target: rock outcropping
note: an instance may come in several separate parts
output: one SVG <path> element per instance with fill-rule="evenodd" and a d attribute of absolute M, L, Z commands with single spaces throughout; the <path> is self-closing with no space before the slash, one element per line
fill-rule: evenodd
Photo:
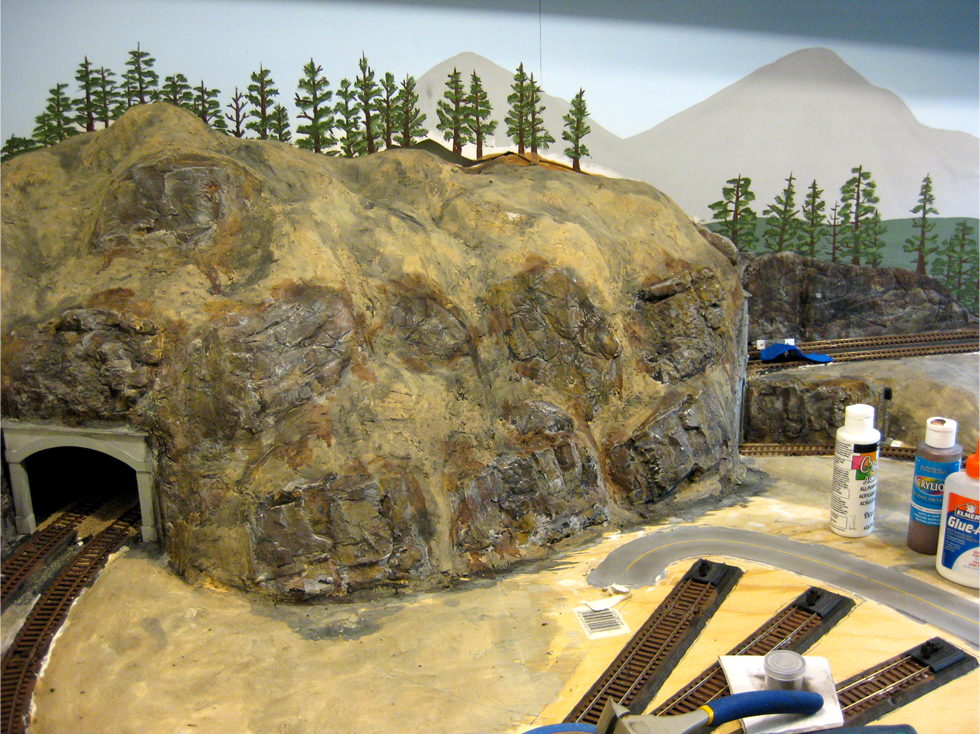
<path fill-rule="evenodd" d="M 168 554 L 177 571 L 242 588 L 299 596 L 336 595 L 383 585 L 426 584 L 540 555 L 548 545 L 590 526 L 639 514 L 698 479 L 729 483 L 740 473 L 736 442 L 746 338 L 742 289 L 735 266 L 697 231 L 672 201 L 647 185 L 509 164 L 463 169 L 422 151 L 396 150 L 348 161 L 314 154 L 281 143 L 223 137 L 169 104 L 134 108 L 107 130 L 86 134 L 3 165 L 3 410 L 5 418 L 79 425 L 125 425 L 149 433 L 157 459 L 155 490 Z"/>
<path fill-rule="evenodd" d="M 743 285 L 749 293 L 750 340 L 790 338 L 806 341 L 953 330 L 976 326 L 977 319 L 952 298 L 938 280 L 905 269 L 864 267 L 807 258 L 791 252 L 753 256 L 742 255 L 744 262 Z"/>

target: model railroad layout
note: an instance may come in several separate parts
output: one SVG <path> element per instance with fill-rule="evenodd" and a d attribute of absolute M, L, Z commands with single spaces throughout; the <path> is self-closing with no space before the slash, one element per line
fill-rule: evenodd
<path fill-rule="evenodd" d="M 633 712 L 641 714 L 743 573 L 738 568 L 702 559 L 693 566 L 573 710 L 565 721 L 596 723 L 607 700 L 623 704 Z M 32 695 L 40 666 L 73 601 L 94 579 L 112 553 L 138 534 L 141 515 L 136 503 L 103 530 L 82 543 L 79 550 L 43 591 L 3 657 L 0 734 L 26 733 Z M 885 713 L 977 667 L 977 659 L 938 637 L 837 685 L 837 691 L 846 724 L 856 725 L 873 721 Z M 853 606 L 853 601 L 814 586 L 730 652 L 734 655 L 761 655 L 780 648 L 802 652 L 823 635 Z M 116 499 L 84 498 L 17 547 L 2 566 L 2 608 L 6 610 L 30 578 L 49 565 L 51 560 L 78 542 L 77 531 L 82 521 Z M 975 329 L 949 332 L 815 342 L 797 345 L 801 351 L 830 354 L 836 361 L 887 359 L 978 351 L 978 335 Z M 729 692 L 721 666 L 713 665 L 659 707 L 655 713 L 668 715 L 688 712 Z M 833 445 L 742 444 L 739 452 L 746 456 L 822 456 L 834 454 Z M 749 372 L 759 372 L 811 364 L 805 361 L 761 363 L 758 349 L 749 349 Z M 881 456 L 912 461 L 916 448 L 882 446 Z"/>
<path fill-rule="evenodd" d="M 975 328 L 951 331 L 818 341 L 795 344 L 803 354 L 827 354 L 837 362 L 894 359 L 949 354 L 980 352 L 980 336 Z M 761 362 L 761 351 L 753 346 L 748 349 L 748 371 L 752 373 L 767 372 L 814 364 L 806 360 L 791 360 L 775 362 Z"/>
<path fill-rule="evenodd" d="M 687 632 L 693 615 L 702 628 L 722 601 L 741 575 L 740 568 L 714 563 L 711 572 L 699 571 L 707 561 L 701 558 L 675 587 L 566 718 L 564 722 L 596 723 L 608 699 L 625 706 L 632 714 L 643 714 L 689 644 Z M 846 726 L 857 726 L 869 723 L 979 666 L 976 658 L 936 636 L 891 659 L 878 664 L 835 686 Z M 834 627 L 854 606 L 853 600 L 813 586 L 732 650 L 729 655 L 762 655 L 777 648 L 803 652 Z M 715 663 L 661 705 L 652 713 L 669 716 L 691 712 L 730 691 L 721 666 Z M 697 604 L 694 599 L 704 599 L 715 594 L 714 604 Z M 713 575 L 719 585 L 707 580 L 706 573 Z M 721 581 L 721 573 L 729 575 L 726 581 Z M 723 595 L 717 594 L 721 587 L 726 588 Z"/>
<path fill-rule="evenodd" d="M 91 584 L 112 553 L 138 534 L 141 517 L 138 503 L 134 503 L 106 528 L 83 543 L 77 553 L 54 578 L 35 603 L 9 648 L 3 653 L 0 686 L 0 734 L 20 734 L 26 731 L 30 705 L 38 673 L 52 641 L 67 617 L 71 605 L 85 587 Z M 29 574 L 49 563 L 53 555 L 76 540 L 78 526 L 90 514 L 113 500 L 83 500 L 26 541 L 3 566 L 3 596 L 5 607 L 21 587 Z"/>

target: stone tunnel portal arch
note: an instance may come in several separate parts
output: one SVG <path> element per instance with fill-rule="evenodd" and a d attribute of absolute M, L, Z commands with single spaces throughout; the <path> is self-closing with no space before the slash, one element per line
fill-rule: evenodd
<path fill-rule="evenodd" d="M 142 519 L 141 535 L 144 541 L 154 541 L 159 538 L 157 516 L 153 494 L 154 460 L 145 434 L 124 428 L 70 428 L 61 426 L 2 421 L 5 444 L 5 457 L 9 468 L 14 501 L 16 526 L 19 533 L 33 533 L 37 526 L 27 470 L 23 463 L 29 457 L 41 451 L 54 448 L 69 447 L 89 449 L 106 454 L 128 465 L 135 471 Z"/>

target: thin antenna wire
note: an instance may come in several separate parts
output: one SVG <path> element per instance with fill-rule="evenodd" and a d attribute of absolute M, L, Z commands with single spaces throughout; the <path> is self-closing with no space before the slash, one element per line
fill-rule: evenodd
<path fill-rule="evenodd" d="M 539 0 L 539 81 L 543 84 L 543 65 L 542 58 L 543 60 L 542 43 L 542 4 L 543 0 Z"/>

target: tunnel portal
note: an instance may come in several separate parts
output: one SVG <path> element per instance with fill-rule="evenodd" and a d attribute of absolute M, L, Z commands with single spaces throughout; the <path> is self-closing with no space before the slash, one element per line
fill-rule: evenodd
<path fill-rule="evenodd" d="M 137 491 L 142 517 L 141 535 L 144 541 L 155 541 L 159 538 L 156 505 L 153 493 L 154 458 L 145 434 L 125 428 L 76 428 L 46 424 L 34 424 L 15 421 L 3 421 L 4 456 L 9 469 L 16 515 L 15 519 L 18 533 L 34 533 L 38 522 L 65 505 L 93 489 L 100 492 L 99 482 L 106 482 L 107 497 L 112 485 L 122 484 Z"/>
<path fill-rule="evenodd" d="M 39 524 L 63 508 L 84 497 L 108 500 L 120 494 L 136 499 L 138 495 L 136 471 L 125 463 L 101 451 L 73 446 L 65 446 L 41 450 L 28 457 L 22 462 L 28 477 L 35 520 Z"/>

